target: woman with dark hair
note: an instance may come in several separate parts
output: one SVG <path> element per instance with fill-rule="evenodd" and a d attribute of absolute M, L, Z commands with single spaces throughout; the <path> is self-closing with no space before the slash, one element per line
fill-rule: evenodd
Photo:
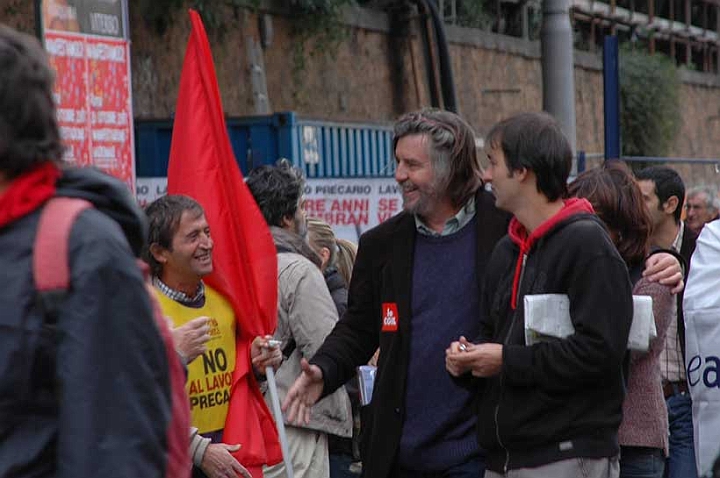
<path fill-rule="evenodd" d="M 668 453 L 668 416 L 662 390 L 659 363 L 659 355 L 664 345 L 666 332 L 672 316 L 674 301 L 669 287 L 650 282 L 641 276 L 648 251 L 652 222 L 640 190 L 628 169 L 623 163 L 615 161 L 582 173 L 569 187 L 569 195 L 587 199 L 606 226 L 616 247 L 627 265 L 633 285 L 633 295 L 651 296 L 653 303 L 653 312 L 658 336 L 653 339 L 647 352 L 630 352 L 630 363 L 627 393 L 623 405 L 623 419 L 619 431 L 619 439 L 621 447 L 620 478 L 659 478 L 663 477 L 665 457 Z"/>

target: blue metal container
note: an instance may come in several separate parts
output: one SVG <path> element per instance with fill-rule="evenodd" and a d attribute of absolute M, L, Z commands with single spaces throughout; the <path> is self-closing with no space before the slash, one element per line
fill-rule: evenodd
<path fill-rule="evenodd" d="M 265 164 L 272 164 L 280 158 L 287 158 L 296 166 L 302 168 L 307 178 L 390 177 L 394 174 L 394 163 L 392 147 L 392 130 L 391 125 L 330 122 L 298 118 L 294 112 L 284 112 L 266 116 L 255 116 L 230 119 L 226 121 L 232 147 L 243 174 L 247 174 L 252 168 Z M 162 121 L 135 121 L 136 172 L 138 177 L 166 177 L 172 132 L 172 120 Z"/>

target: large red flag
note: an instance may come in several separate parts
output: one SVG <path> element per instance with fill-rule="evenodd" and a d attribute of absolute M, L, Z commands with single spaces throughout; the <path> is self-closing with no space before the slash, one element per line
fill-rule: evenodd
<path fill-rule="evenodd" d="M 226 297 L 234 309 L 238 324 L 237 357 L 223 441 L 230 444 L 241 443 L 242 447 L 234 456 L 256 476 L 261 476 L 260 467 L 264 464 L 274 464 L 282 461 L 282 457 L 275 425 L 254 377 L 250 360 L 250 343 L 255 336 L 274 333 L 277 322 L 277 257 L 273 239 L 264 219 L 244 181 L 234 156 L 228 136 L 209 44 L 203 24 L 197 12 L 190 10 L 192 29 L 188 43 L 182 71 L 172 139 L 168 172 L 168 194 L 186 194 L 197 200 L 204 208 L 214 241 L 213 261 L 214 272 L 205 278 L 207 283 Z"/>

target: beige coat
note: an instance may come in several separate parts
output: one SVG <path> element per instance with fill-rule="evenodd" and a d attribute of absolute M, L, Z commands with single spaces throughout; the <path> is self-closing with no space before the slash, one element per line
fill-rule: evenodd
<path fill-rule="evenodd" d="M 305 358 L 309 360 L 315 353 L 333 328 L 338 319 L 336 308 L 331 297 L 322 274 L 318 267 L 300 254 L 285 252 L 278 254 L 278 326 L 274 337 L 282 341 L 281 348 L 285 349 L 291 338 L 295 340 L 296 346 L 288 359 L 284 361 L 276 373 L 277 384 L 281 403 L 285 397 L 289 388 L 301 372 L 300 359 Z M 312 408 L 310 423 L 304 427 L 344 437 L 352 437 L 352 417 L 350 401 L 346 389 L 342 387 L 320 401 Z M 271 408 L 269 393 L 265 393 L 265 398 Z"/>

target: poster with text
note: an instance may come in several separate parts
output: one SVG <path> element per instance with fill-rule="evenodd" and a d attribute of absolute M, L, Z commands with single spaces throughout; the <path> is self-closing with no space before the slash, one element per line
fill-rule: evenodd
<path fill-rule="evenodd" d="M 127 0 L 43 0 L 42 5 L 42 37 L 52 66 L 56 72 L 55 97 L 61 134 L 66 146 L 65 158 L 69 163 L 81 166 L 94 166 L 122 180 L 134 191 L 135 179 L 130 58 L 127 23 Z"/>
<path fill-rule="evenodd" d="M 336 237 L 350 240 L 357 243 L 361 234 L 400 212 L 402 208 L 402 199 L 398 185 L 393 178 L 332 178 L 322 179 L 312 178 L 306 180 L 304 195 L 306 216 L 324 220 L 332 227 Z M 167 178 L 158 177 L 154 178 L 137 178 L 137 199 L 142 207 L 167 193 Z"/>
<path fill-rule="evenodd" d="M 321 219 L 326 222 L 332 227 L 336 237 L 350 240 L 357 243 L 361 234 L 402 211 L 402 199 L 398 185 L 393 178 L 338 178 L 336 179 L 307 179 L 304 192 L 305 210 L 307 217 L 313 217 Z"/>

